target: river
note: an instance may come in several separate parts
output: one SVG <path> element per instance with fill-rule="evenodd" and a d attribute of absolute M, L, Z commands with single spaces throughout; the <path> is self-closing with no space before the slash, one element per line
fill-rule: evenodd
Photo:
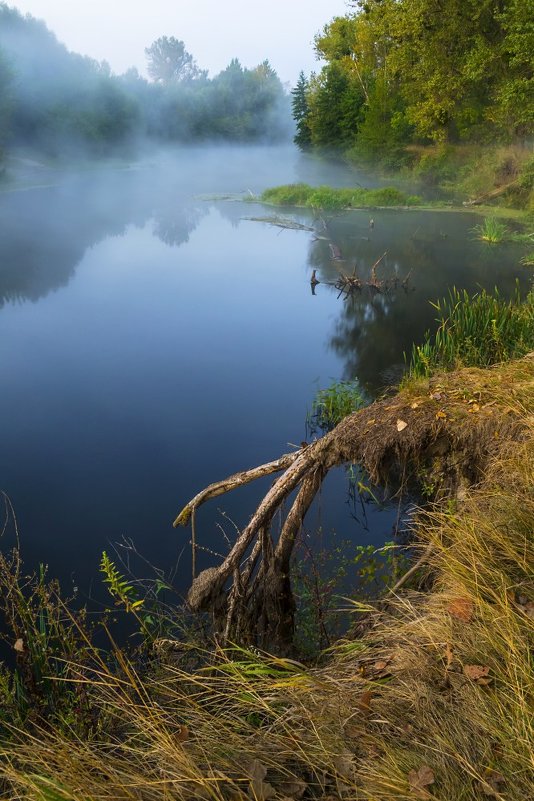
<path fill-rule="evenodd" d="M 186 501 L 207 484 L 290 451 L 306 437 L 306 415 L 315 393 L 335 379 L 357 378 L 371 396 L 402 374 L 403 355 L 434 323 L 435 312 L 428 301 L 442 297 L 453 284 L 473 290 L 498 285 L 504 294 L 511 294 L 517 277 L 525 285 L 528 277 L 513 246 L 492 247 L 476 240 L 471 229 L 481 219 L 467 213 L 377 210 L 314 218 L 300 211 L 291 218 L 316 228 L 319 238 L 309 231 L 286 230 L 243 218 L 274 214 L 260 205 L 212 198 L 219 193 L 259 193 L 268 186 L 292 182 L 376 185 L 380 181 L 300 155 L 292 148 L 250 148 L 177 149 L 120 169 L 105 166 L 77 173 L 39 172 L 37 188 L 0 192 L 0 434 L 1 440 L 0 485 L 15 509 L 23 556 L 30 567 L 45 562 L 67 591 L 76 585 L 84 595 L 98 594 L 93 586 L 102 549 L 131 562 L 134 572 L 148 572 L 144 560 L 173 575 L 177 589 L 186 589 L 190 576 L 189 533 L 172 529 L 172 519 Z M 328 481 L 305 526 L 311 545 L 321 536 L 378 544 L 391 537 L 398 510 L 348 503 L 346 474 L 339 470 Z M 212 501 L 197 517 L 200 567 L 213 563 L 247 520 L 266 482 Z M 328 282 L 356 264 L 362 277 L 386 250 L 378 270 L 381 277 L 410 277 L 407 289 L 343 300 Z M 321 282 L 313 296 L 309 278 L 314 267 Z M 13 544 L 12 521 L 4 535 L 3 547 Z"/>

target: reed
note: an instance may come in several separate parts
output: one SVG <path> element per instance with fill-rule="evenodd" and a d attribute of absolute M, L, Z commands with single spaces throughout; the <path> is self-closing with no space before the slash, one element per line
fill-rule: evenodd
<path fill-rule="evenodd" d="M 488 217 L 484 219 L 483 223 L 476 226 L 472 229 L 478 239 L 493 244 L 498 244 L 503 242 L 509 237 L 509 232 L 506 226 L 501 221 L 494 217 Z"/>
<path fill-rule="evenodd" d="M 449 370 L 459 366 L 477 366 L 482 367 L 522 356 L 534 348 L 534 294 L 530 292 L 523 303 L 518 288 L 513 299 L 507 301 L 502 298 L 496 288 L 493 295 L 483 290 L 472 296 L 466 292 L 453 288 L 447 298 L 432 304 L 439 314 L 436 334 L 426 333 L 423 344 L 413 346 L 408 373 L 410 377 L 426 376 L 439 369 Z"/>

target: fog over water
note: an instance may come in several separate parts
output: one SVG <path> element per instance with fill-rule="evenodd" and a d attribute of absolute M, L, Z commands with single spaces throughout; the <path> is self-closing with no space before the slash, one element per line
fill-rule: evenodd
<path fill-rule="evenodd" d="M 469 234 L 477 218 L 464 214 L 375 211 L 372 231 L 368 212 L 355 212 L 317 221 L 311 214 L 296 211 L 294 219 L 325 229 L 348 266 L 358 263 L 362 276 L 386 249 L 382 275 L 413 273 L 410 291 L 344 301 L 328 285 L 343 267 L 333 259 L 328 242 L 306 231 L 283 230 L 244 218 L 274 213 L 258 204 L 206 198 L 206 194 L 259 192 L 267 186 L 296 180 L 342 185 L 374 183 L 370 178 L 299 155 L 292 147 L 173 149 L 119 170 L 104 166 L 77 175 L 19 162 L 19 181 L 43 186 L 0 193 L 0 360 L 3 378 L 0 400 L 0 488 L 8 494 L 16 510 L 23 553 L 29 565 L 48 562 L 52 573 L 88 592 L 102 551 L 125 536 L 151 562 L 168 571 L 178 563 L 176 585 L 184 590 L 189 578 L 188 532 L 172 530 L 171 522 L 183 504 L 206 484 L 289 451 L 306 437 L 305 419 L 315 393 L 335 379 L 358 377 L 371 396 L 401 372 L 404 352 L 433 324 L 434 312 L 427 300 L 442 296 L 452 283 L 472 289 L 498 284 L 511 293 L 516 275 L 523 279 L 514 249 L 489 250 Z M 379 543 L 390 537 L 397 510 L 380 511 L 347 504 L 347 478 L 340 470 L 329 481 L 306 523 L 307 532 L 335 530 L 340 538 Z M 231 539 L 246 521 L 268 481 L 216 500 L 198 514 L 199 541 L 210 551 L 225 554 L 227 547 L 220 525 Z M 322 282 L 312 296 L 309 280 L 314 267 Z M 209 552 L 201 552 L 200 566 L 216 559 Z"/>

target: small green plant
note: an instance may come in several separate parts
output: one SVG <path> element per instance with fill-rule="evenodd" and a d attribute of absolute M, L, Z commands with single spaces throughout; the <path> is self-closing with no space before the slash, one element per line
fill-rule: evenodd
<path fill-rule="evenodd" d="M 356 544 L 350 540 L 338 540 L 335 536 L 329 546 L 318 549 L 310 549 L 304 540 L 300 542 L 293 559 L 291 570 L 292 586 L 296 601 L 295 646 L 303 658 L 313 658 L 328 647 L 345 632 L 350 623 L 350 613 L 359 606 L 364 607 L 380 598 L 389 587 L 394 585 L 410 566 L 409 548 L 388 541 L 380 549 L 371 544 L 366 545 Z M 419 580 L 419 575 L 414 575 L 411 586 Z"/>
<path fill-rule="evenodd" d="M 58 581 L 48 579 L 45 566 L 41 565 L 37 574 L 27 575 L 23 570 L 19 551 L 17 546 L 7 553 L 0 553 L 0 637 L 15 658 L 15 666 L 0 666 L 0 731 L 14 726 L 23 727 L 37 721 L 53 725 L 60 731 L 68 731 L 87 736 L 97 724 L 91 705 L 87 684 L 78 680 L 84 668 L 98 661 L 98 652 L 92 641 L 93 628 L 84 609 L 74 611 L 71 607 L 74 599 L 62 599 Z"/>
<path fill-rule="evenodd" d="M 137 598 L 134 586 L 126 580 L 118 570 L 105 551 L 103 551 L 100 566 L 100 570 L 104 577 L 104 583 L 108 585 L 108 589 L 111 595 L 117 599 L 117 603 L 124 605 L 127 612 L 132 612 L 139 608 L 143 605 L 144 600 Z"/>
<path fill-rule="evenodd" d="M 137 621 L 139 629 L 145 643 L 151 642 L 167 628 L 172 625 L 172 621 L 167 618 L 165 607 L 158 601 L 158 596 L 161 591 L 170 588 L 166 583 L 159 578 L 152 582 L 145 598 L 138 597 L 137 590 L 133 583 L 124 577 L 118 570 L 115 564 L 104 550 L 100 564 L 100 570 L 104 577 L 104 582 L 107 586 L 111 596 L 115 598 L 117 606 L 123 606 L 126 613 L 133 615 Z"/>
<path fill-rule="evenodd" d="M 344 417 L 364 407 L 368 402 L 358 380 L 348 381 L 335 381 L 326 389 L 318 390 L 312 404 L 311 411 L 307 413 L 306 427 L 311 436 L 319 431 L 324 432 L 332 430 Z"/>
<path fill-rule="evenodd" d="M 427 332 L 423 345 L 413 345 L 409 369 L 409 377 L 423 377 L 438 369 L 453 369 L 459 366 L 471 366 L 484 367 L 524 355 L 534 348 L 534 295 L 531 291 L 523 302 L 518 287 L 513 299 L 509 301 L 503 299 L 496 288 L 492 295 L 484 290 L 472 296 L 453 287 L 448 298 L 432 304 L 438 312 L 439 327 L 434 335 Z"/>
<path fill-rule="evenodd" d="M 505 225 L 495 217 L 486 217 L 483 223 L 476 226 L 472 229 L 478 239 L 493 244 L 499 244 L 505 241 L 509 235 L 509 231 Z"/>

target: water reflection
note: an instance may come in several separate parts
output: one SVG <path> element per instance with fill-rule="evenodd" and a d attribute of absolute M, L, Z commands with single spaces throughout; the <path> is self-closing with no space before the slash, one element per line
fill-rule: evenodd
<path fill-rule="evenodd" d="M 519 265 L 520 249 L 513 245 L 494 248 L 475 239 L 471 230 L 478 219 L 473 215 L 449 212 L 385 211 L 375 210 L 372 219 L 367 212 L 355 212 L 318 222 L 319 235 L 310 242 L 309 265 L 321 283 L 315 288 L 315 294 L 336 292 L 339 300 L 339 312 L 328 344 L 344 362 L 343 379 L 357 378 L 369 392 L 375 393 L 401 376 L 404 365 L 404 355 L 411 352 L 412 343 L 421 341 L 425 331 L 434 328 L 436 313 L 429 301 L 445 297 L 452 286 L 474 292 L 483 287 L 491 291 L 497 284 L 503 296 L 512 296 L 518 279 L 525 290 L 528 285 L 528 275 Z M 354 276 L 362 282 L 361 290 L 346 292 L 342 288 L 344 280 Z M 376 291 L 375 279 L 384 283 L 381 290 Z"/>
<path fill-rule="evenodd" d="M 55 187 L 0 195 L 0 357 L 4 388 L 0 397 L 1 485 L 14 502 L 29 564 L 49 561 L 52 575 L 76 573 L 78 585 L 85 587 L 96 572 L 101 551 L 126 535 L 153 564 L 171 566 L 188 546 L 188 535 L 170 528 L 179 506 L 206 485 L 237 471 L 275 458 L 305 437 L 305 418 L 317 388 L 324 388 L 334 379 L 356 377 L 375 392 L 402 363 L 402 356 L 433 322 L 434 312 L 427 300 L 441 296 L 452 283 L 474 290 L 478 284 L 510 291 L 517 271 L 512 249 L 489 249 L 471 239 L 472 218 L 462 215 L 380 212 L 361 212 L 329 218 L 297 213 L 296 218 L 316 231 L 282 230 L 242 219 L 266 210 L 239 202 L 203 202 L 198 196 L 220 192 L 259 192 L 267 185 L 297 180 L 354 183 L 354 176 L 342 172 L 332 179 L 320 174 L 325 167 L 289 154 L 208 151 L 191 153 L 171 170 L 166 162 L 133 169 L 68 177 Z M 368 506 L 358 522 L 347 504 L 347 484 L 342 472 L 326 480 L 321 500 L 307 516 L 308 532 L 336 530 L 341 538 L 380 543 L 390 537 L 395 516 L 375 515 Z M 199 512 L 198 533 L 207 549 L 220 552 L 219 507 L 240 527 L 246 523 L 265 486 L 248 487 Z M 343 271 L 370 280 L 374 263 L 387 251 L 376 269 L 376 279 L 398 278 L 397 288 L 371 293 L 366 287 L 344 300 L 333 285 Z M 184 556 L 181 587 L 188 585 L 189 567 Z M 314 297 L 309 288 L 313 269 L 319 282 Z M 409 291 L 402 292 L 402 281 L 412 268 Z"/>

